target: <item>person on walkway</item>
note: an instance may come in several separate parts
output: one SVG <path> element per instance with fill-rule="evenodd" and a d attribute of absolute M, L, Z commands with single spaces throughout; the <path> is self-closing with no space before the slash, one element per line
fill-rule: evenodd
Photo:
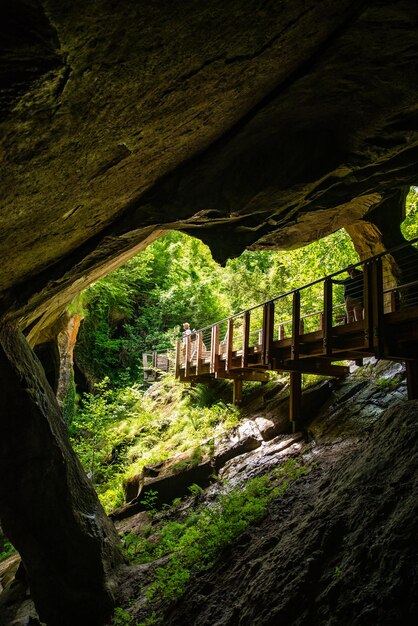
<path fill-rule="evenodd" d="M 191 334 L 192 332 L 190 328 L 190 326 L 188 322 L 184 322 L 186 323 L 183 323 L 183 344 L 185 345 L 187 341 L 187 336 Z"/>
<path fill-rule="evenodd" d="M 348 278 L 340 280 L 335 279 L 331 282 L 344 285 L 344 296 L 346 312 L 345 323 L 350 323 L 354 321 L 360 321 L 363 317 L 363 273 L 352 265 L 347 267 Z"/>
<path fill-rule="evenodd" d="M 190 326 L 188 322 L 184 322 L 186 323 L 183 323 L 183 353 L 187 352 L 186 351 L 187 337 L 196 331 L 190 329 Z"/>

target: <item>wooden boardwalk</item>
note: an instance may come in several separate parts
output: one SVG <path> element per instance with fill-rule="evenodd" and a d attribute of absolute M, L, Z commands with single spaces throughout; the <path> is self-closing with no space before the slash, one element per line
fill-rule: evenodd
<path fill-rule="evenodd" d="M 345 308 L 343 304 L 342 286 L 333 281 L 346 277 L 345 270 L 278 296 L 257 306 L 195 332 L 178 342 L 176 349 L 176 376 L 183 381 L 205 382 L 212 378 L 226 378 L 234 381 L 234 402 L 240 404 L 243 380 L 268 381 L 268 370 L 290 372 L 291 387 L 290 400 L 290 419 L 295 427 L 301 408 L 301 373 L 312 373 L 328 377 L 346 375 L 350 369 L 340 361 L 361 359 L 372 356 L 379 358 L 406 362 L 408 390 L 408 398 L 418 398 L 418 239 L 356 265 L 363 273 L 361 278 L 363 303 L 362 319 L 347 324 L 344 318 Z"/>

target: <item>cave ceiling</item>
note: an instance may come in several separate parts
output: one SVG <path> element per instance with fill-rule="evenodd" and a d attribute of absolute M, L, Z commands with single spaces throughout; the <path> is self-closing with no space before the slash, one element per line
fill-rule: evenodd
<path fill-rule="evenodd" d="M 249 247 L 269 249 L 297 247 L 357 221 L 406 186 L 417 183 L 418 141 L 418 5 L 417 1 L 292 0 L 259 1 L 191 0 L 10 0 L 1 3 L 0 113 L 1 117 L 0 303 L 2 312 L 18 318 L 23 329 L 43 317 L 45 325 L 76 293 L 171 228 L 180 229 L 209 243 L 216 258 L 225 259 Z"/>

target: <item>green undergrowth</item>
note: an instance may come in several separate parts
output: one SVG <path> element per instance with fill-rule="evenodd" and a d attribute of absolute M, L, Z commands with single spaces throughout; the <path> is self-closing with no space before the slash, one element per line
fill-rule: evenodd
<path fill-rule="evenodd" d="M 12 555 L 15 551 L 15 549 L 13 545 L 7 540 L 0 540 L 0 562 L 4 561 L 5 560 Z"/>
<path fill-rule="evenodd" d="M 190 450 L 195 450 L 193 457 L 197 463 L 204 453 L 210 453 L 210 442 L 214 436 L 235 426 L 239 420 L 239 412 L 235 407 L 221 400 L 215 401 L 215 395 L 205 398 L 206 390 L 188 388 L 174 379 L 172 375 L 167 375 L 146 394 L 140 386 L 133 385 L 114 389 L 107 378 L 98 384 L 94 394 L 86 394 L 79 410 L 69 426 L 72 443 L 86 472 L 93 482 L 106 512 L 113 510 L 123 503 L 123 482 L 141 471 L 143 467 L 174 457 L 178 454 Z M 208 442 L 201 446 L 202 441 Z"/>
<path fill-rule="evenodd" d="M 292 482 L 309 472 L 309 468 L 293 459 L 289 459 L 267 475 L 254 478 L 236 488 L 224 492 L 216 501 L 192 513 L 183 521 L 170 521 L 162 525 L 157 532 L 148 527 L 140 537 L 131 533 L 124 536 L 125 553 L 132 563 L 140 564 L 153 562 L 166 556 L 167 561 L 155 569 L 153 582 L 147 587 L 146 594 L 151 622 L 141 622 L 142 625 L 162 622 L 156 618 L 155 608 L 163 602 L 175 600 L 183 594 L 193 574 L 209 569 L 214 565 L 222 550 L 229 546 L 251 525 L 262 519 L 266 515 L 270 501 L 284 493 Z"/>

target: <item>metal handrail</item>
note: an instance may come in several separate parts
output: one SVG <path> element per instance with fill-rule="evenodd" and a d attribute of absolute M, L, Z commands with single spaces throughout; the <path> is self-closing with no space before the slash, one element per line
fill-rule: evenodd
<path fill-rule="evenodd" d="M 230 319 L 234 319 L 265 305 L 291 295 L 298 291 L 301 291 L 308 288 L 325 281 L 326 279 L 330 279 L 344 272 L 348 269 L 346 267 L 331 274 L 326 275 L 307 284 L 288 291 L 256 305 L 225 318 L 222 319 L 214 323 L 219 324 L 227 322 Z M 355 264 L 350 262 L 349 266 L 356 268 L 365 265 L 388 254 L 390 254 L 413 244 L 418 243 L 418 237 L 413 239 L 388 250 L 366 259 Z M 195 333 L 202 332 L 211 328 L 215 325 L 211 324 L 195 331 Z"/>

